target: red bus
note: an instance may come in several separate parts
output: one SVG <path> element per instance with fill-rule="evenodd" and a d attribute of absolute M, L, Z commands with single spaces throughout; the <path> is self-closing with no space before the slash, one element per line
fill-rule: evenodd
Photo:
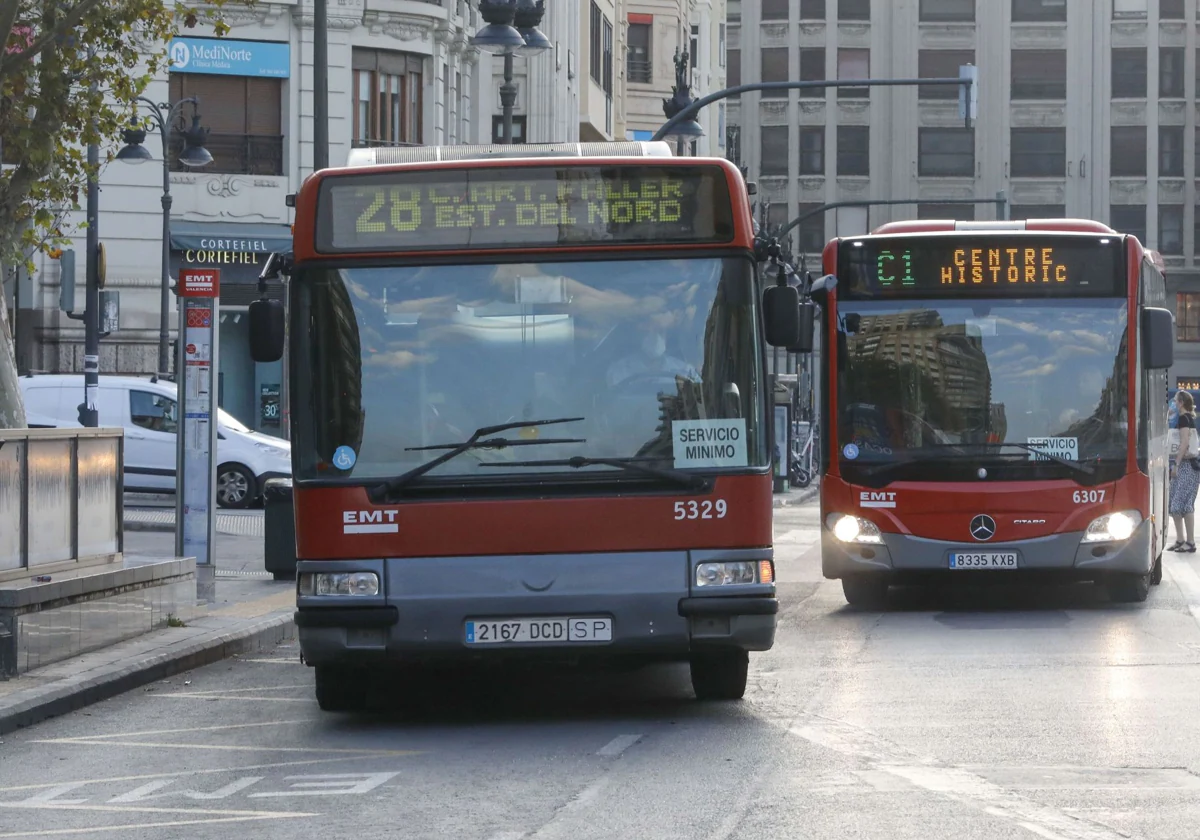
<path fill-rule="evenodd" d="M 365 164 L 324 170 L 307 179 L 296 197 L 293 253 L 272 258 L 263 280 L 282 270 L 290 276 L 287 321 L 297 566 L 297 628 L 304 661 L 314 668 L 321 709 L 357 709 L 372 678 L 393 666 L 460 660 L 484 663 L 536 658 L 562 660 L 687 661 L 700 699 L 738 699 L 745 691 L 748 653 L 773 646 L 777 608 L 772 549 L 772 482 L 764 339 L 780 323 L 787 343 L 795 341 L 796 312 L 764 313 L 757 277 L 748 189 L 736 167 L 721 159 L 672 158 L 665 143 L 608 143 L 553 146 L 421 147 L 367 150 Z M 262 301 L 251 310 L 255 359 L 279 358 L 283 342 L 282 310 Z"/>
<path fill-rule="evenodd" d="M 1004 222 L 921 221 L 886 224 L 868 235 L 833 239 L 823 251 L 825 277 L 813 283 L 813 297 L 823 307 L 822 414 L 822 565 L 825 578 L 841 579 L 846 600 L 853 605 L 883 607 L 890 585 L 944 581 L 1086 580 L 1104 585 L 1114 601 L 1142 602 L 1159 579 L 1167 524 L 1166 372 L 1173 360 L 1174 328 L 1161 267 L 1136 239 L 1090 220 L 1054 219 Z"/>

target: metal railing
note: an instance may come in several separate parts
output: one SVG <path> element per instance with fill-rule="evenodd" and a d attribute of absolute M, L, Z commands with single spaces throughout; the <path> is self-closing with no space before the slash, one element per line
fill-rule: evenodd
<path fill-rule="evenodd" d="M 107 563 L 119 559 L 123 548 L 123 431 L 119 429 L 0 429 L 0 581 L 26 577 L 31 573 L 67 570 Z"/>
<path fill-rule="evenodd" d="M 210 133 L 204 145 L 213 157 L 213 162 L 197 170 L 193 170 L 179 161 L 184 145 L 183 137 L 172 136 L 171 171 L 178 171 L 197 171 L 202 173 L 283 176 L 283 135 L 225 134 Z"/>
<path fill-rule="evenodd" d="M 651 83 L 653 75 L 652 62 L 647 59 L 638 59 L 631 56 L 627 60 L 627 78 L 629 82 L 638 83 Z"/>

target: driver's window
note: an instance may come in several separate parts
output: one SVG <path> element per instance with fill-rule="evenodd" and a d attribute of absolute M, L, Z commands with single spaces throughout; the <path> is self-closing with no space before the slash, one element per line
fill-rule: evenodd
<path fill-rule="evenodd" d="M 133 424 L 148 430 L 173 434 L 177 432 L 176 407 L 176 400 L 148 392 L 133 390 L 130 393 L 130 411 Z"/>

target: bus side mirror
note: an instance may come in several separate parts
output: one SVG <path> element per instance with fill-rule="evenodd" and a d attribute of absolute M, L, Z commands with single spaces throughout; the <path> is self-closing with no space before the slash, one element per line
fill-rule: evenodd
<path fill-rule="evenodd" d="M 801 337 L 800 308 L 800 293 L 795 287 L 774 285 L 765 289 L 763 293 L 763 310 L 766 340 L 769 345 L 776 347 L 790 347 L 796 345 Z"/>
<path fill-rule="evenodd" d="M 816 304 L 811 300 L 804 300 L 799 303 L 799 334 L 798 341 L 787 348 L 789 352 L 803 354 L 812 352 L 814 348 L 815 321 L 816 315 Z"/>
<path fill-rule="evenodd" d="M 277 362 L 283 354 L 285 333 L 284 311 L 281 301 L 262 299 L 249 303 L 249 340 L 252 359 L 256 362 Z"/>
<path fill-rule="evenodd" d="M 1167 369 L 1173 365 L 1174 359 L 1175 327 L 1174 318 L 1170 310 L 1163 308 L 1147 307 L 1142 310 L 1140 326 L 1142 351 L 1145 368 L 1152 370 Z"/>

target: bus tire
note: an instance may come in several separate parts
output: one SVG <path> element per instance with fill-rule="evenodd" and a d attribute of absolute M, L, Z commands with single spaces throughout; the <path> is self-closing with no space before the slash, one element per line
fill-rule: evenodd
<path fill-rule="evenodd" d="M 692 686 L 697 699 L 703 701 L 738 700 L 743 698 L 747 686 L 749 654 L 746 650 L 730 650 L 726 651 L 693 654 L 690 660 L 690 670 Z"/>
<path fill-rule="evenodd" d="M 867 609 L 881 609 L 886 608 L 889 585 L 886 578 L 880 575 L 864 574 L 846 577 L 842 579 L 842 584 L 844 596 L 848 604 L 852 606 Z"/>
<path fill-rule="evenodd" d="M 1161 584 L 1163 573 L 1162 555 L 1155 559 L 1155 563 L 1151 573 L 1150 583 L 1156 586 Z"/>
<path fill-rule="evenodd" d="M 366 682 L 364 675 L 354 670 L 332 666 L 315 666 L 315 692 L 319 708 L 323 711 L 332 712 L 346 712 L 359 711 L 365 708 L 367 699 Z"/>
<path fill-rule="evenodd" d="M 1110 599 L 1118 603 L 1135 603 L 1144 602 L 1147 598 L 1153 573 L 1143 574 L 1120 574 L 1110 577 L 1107 583 L 1107 587 Z"/>

